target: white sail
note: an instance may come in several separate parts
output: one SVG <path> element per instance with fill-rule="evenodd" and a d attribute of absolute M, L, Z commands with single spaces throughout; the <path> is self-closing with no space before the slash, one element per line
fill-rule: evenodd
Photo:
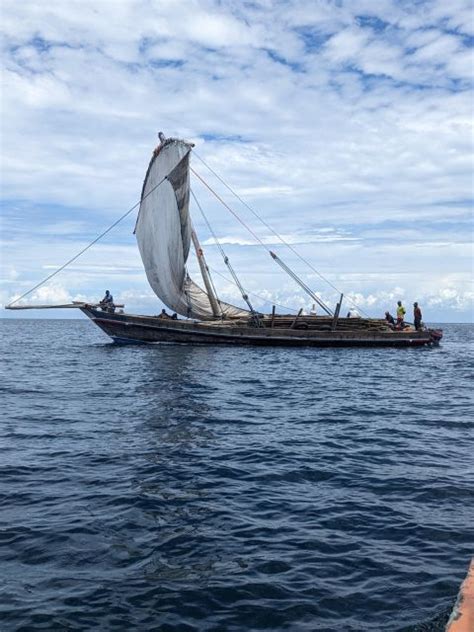
<path fill-rule="evenodd" d="M 208 295 L 187 275 L 186 264 L 190 248 L 192 227 L 189 211 L 189 156 L 192 146 L 184 141 L 173 139 L 167 139 L 156 149 L 150 162 L 143 186 L 140 208 L 135 231 L 139 249 L 150 286 L 165 305 L 179 314 L 187 317 L 206 320 L 215 318 Z M 218 301 L 223 316 L 228 318 L 247 316 L 249 311 Z"/>

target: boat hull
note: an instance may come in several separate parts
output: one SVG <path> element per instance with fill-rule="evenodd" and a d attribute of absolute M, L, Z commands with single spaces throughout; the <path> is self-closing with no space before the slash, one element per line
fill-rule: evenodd
<path fill-rule="evenodd" d="M 94 308 L 84 307 L 80 309 L 115 342 L 121 344 L 146 344 L 169 343 L 247 345 L 266 346 L 321 347 L 410 347 L 437 344 L 443 333 L 430 331 L 336 331 L 321 331 L 315 330 L 303 331 L 295 329 L 280 329 L 222 325 L 185 320 L 162 319 L 155 317 L 103 312 Z"/>

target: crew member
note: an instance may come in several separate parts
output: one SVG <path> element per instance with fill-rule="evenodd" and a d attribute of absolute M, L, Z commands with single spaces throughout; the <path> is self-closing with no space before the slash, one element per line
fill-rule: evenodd
<path fill-rule="evenodd" d="M 104 311 L 111 312 L 115 312 L 115 307 L 112 294 L 111 294 L 109 290 L 106 290 L 105 295 L 99 304 L 102 310 Z"/>
<path fill-rule="evenodd" d="M 422 313 L 420 308 L 417 302 L 414 302 L 414 325 L 416 330 L 417 330 L 421 329 Z"/>
<path fill-rule="evenodd" d="M 397 301 L 397 326 L 401 329 L 404 325 L 404 320 L 406 312 L 406 311 L 401 301 Z"/>
<path fill-rule="evenodd" d="M 393 316 L 391 315 L 389 311 L 386 311 L 385 314 L 385 319 L 389 325 L 395 325 L 395 320 Z"/>
<path fill-rule="evenodd" d="M 171 318 L 166 311 L 167 310 L 163 308 L 158 318 L 165 319 L 169 319 Z"/>

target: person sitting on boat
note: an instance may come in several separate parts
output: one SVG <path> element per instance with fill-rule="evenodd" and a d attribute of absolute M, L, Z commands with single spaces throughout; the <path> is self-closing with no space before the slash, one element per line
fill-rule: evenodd
<path fill-rule="evenodd" d="M 167 310 L 163 308 L 158 318 L 165 319 L 171 319 L 171 316 L 165 311 Z"/>
<path fill-rule="evenodd" d="M 417 302 L 414 302 L 414 325 L 416 330 L 421 330 L 422 313 L 420 308 Z"/>
<path fill-rule="evenodd" d="M 113 313 L 115 310 L 115 306 L 113 301 L 113 297 L 109 290 L 106 290 L 105 295 L 99 304 L 103 312 L 104 311 L 111 312 Z"/>
<path fill-rule="evenodd" d="M 404 320 L 406 312 L 406 311 L 400 300 L 397 303 L 397 327 L 401 329 L 403 328 L 404 324 Z"/>
<path fill-rule="evenodd" d="M 389 325 L 395 325 L 395 320 L 393 316 L 391 315 L 389 311 L 386 311 L 385 314 L 385 319 Z"/>
<path fill-rule="evenodd" d="M 177 313 L 173 313 L 171 317 L 171 319 L 176 320 L 178 320 L 178 316 Z"/>

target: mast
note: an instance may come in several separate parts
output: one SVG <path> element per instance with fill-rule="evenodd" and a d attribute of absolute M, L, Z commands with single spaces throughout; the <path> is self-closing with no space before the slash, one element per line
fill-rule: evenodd
<path fill-rule="evenodd" d="M 205 259 L 204 254 L 195 231 L 192 227 L 191 236 L 196 253 L 201 273 L 208 296 L 212 311 L 215 317 L 219 319 L 222 315 L 222 312 L 220 308 L 215 294 L 212 285 L 209 274 L 209 270 Z"/>

